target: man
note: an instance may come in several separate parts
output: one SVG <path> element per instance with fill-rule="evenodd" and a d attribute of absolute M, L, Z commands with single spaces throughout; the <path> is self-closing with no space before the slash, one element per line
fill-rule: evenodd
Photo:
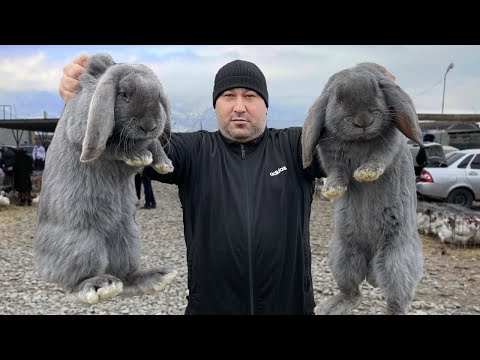
<path fill-rule="evenodd" d="M 33 149 L 32 153 L 32 157 L 34 162 L 34 169 L 37 170 L 43 170 L 44 168 L 45 158 L 46 152 L 42 142 L 40 139 L 36 139 L 36 144 Z"/>
<path fill-rule="evenodd" d="M 326 176 L 316 158 L 308 169 L 303 170 L 301 158 L 301 128 L 273 129 L 266 127 L 269 100 L 266 80 L 261 70 L 251 62 L 235 60 L 222 67 L 216 75 L 213 92 L 213 103 L 216 113 L 219 131 L 214 132 L 200 131 L 188 133 L 174 133 L 165 149 L 175 168 L 173 173 L 160 175 L 148 166 L 145 171 L 155 180 L 178 185 L 183 212 L 184 230 L 187 249 L 188 283 L 189 293 L 186 314 L 313 314 L 315 305 L 313 293 L 309 236 L 309 219 L 316 178 Z M 77 79 L 83 70 L 89 55 L 81 55 L 65 67 L 59 93 L 67 101 L 79 85 Z"/>
<path fill-rule="evenodd" d="M 419 150 L 418 154 L 417 152 L 416 160 L 417 164 L 423 168 L 425 166 L 427 159 L 426 151 L 424 147 L 421 147 Z M 435 139 L 435 135 L 431 134 L 425 134 L 423 137 L 423 139 L 424 143 L 431 142 L 433 142 Z"/>

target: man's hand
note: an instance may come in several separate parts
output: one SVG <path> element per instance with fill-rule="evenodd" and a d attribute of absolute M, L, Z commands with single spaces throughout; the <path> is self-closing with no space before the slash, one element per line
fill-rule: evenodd
<path fill-rule="evenodd" d="M 60 85 L 59 92 L 61 96 L 65 103 L 73 96 L 75 91 L 81 86 L 78 80 L 79 76 L 85 72 L 86 70 L 85 66 L 90 55 L 86 54 L 80 54 L 70 63 L 65 66 L 63 70 L 63 74 L 60 80 Z"/>

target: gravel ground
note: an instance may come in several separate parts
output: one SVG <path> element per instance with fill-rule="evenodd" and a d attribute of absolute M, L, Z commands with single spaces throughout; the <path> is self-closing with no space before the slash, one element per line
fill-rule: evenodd
<path fill-rule="evenodd" d="M 70 303 L 59 286 L 40 280 L 34 268 L 32 252 L 32 244 L 35 228 L 37 207 L 19 207 L 14 205 L 0 209 L 0 314 L 147 314 L 152 315 L 183 314 L 186 306 L 187 284 L 185 249 L 181 211 L 176 186 L 152 182 L 157 200 L 157 208 L 153 210 L 139 210 L 135 217 L 143 233 L 142 268 L 166 264 L 178 269 L 178 277 L 162 292 L 142 297 L 124 298 L 115 298 L 101 304 L 85 305 Z M 480 314 L 480 250 L 460 247 L 442 247 L 438 240 L 422 235 L 425 260 L 425 274 L 419 286 L 409 314 Z M 334 228 L 330 203 L 316 196 L 312 206 L 311 229 L 312 267 L 316 304 L 336 292 L 337 287 L 330 273 L 327 260 L 328 242 Z M 362 286 L 363 302 L 353 314 L 382 314 L 386 307 L 381 293 L 364 282 Z"/>

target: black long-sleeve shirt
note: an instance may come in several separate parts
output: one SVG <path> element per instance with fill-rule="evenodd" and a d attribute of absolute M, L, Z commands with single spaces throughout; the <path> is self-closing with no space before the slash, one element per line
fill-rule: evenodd
<path fill-rule="evenodd" d="M 189 294 L 186 314 L 301 314 L 312 313 L 315 306 L 312 285 L 309 234 L 310 209 L 315 186 L 315 178 L 325 176 L 321 167 L 316 159 L 310 168 L 303 170 L 301 163 L 300 127 L 280 130 L 267 128 L 259 139 L 242 145 L 229 141 L 218 132 L 173 133 L 165 149 L 175 168 L 172 174 L 160 175 L 150 168 L 146 170 L 153 180 L 177 184 L 182 208 L 187 253 Z"/>

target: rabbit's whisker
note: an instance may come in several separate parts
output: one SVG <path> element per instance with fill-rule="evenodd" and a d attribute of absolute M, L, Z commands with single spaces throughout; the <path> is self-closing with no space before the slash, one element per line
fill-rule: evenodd
<path fill-rule="evenodd" d="M 336 136 L 333 135 L 327 138 L 321 139 L 320 138 L 319 142 L 326 141 L 334 138 Z"/>
<path fill-rule="evenodd" d="M 162 135 L 160 137 L 161 139 L 165 139 L 166 141 L 164 145 L 162 146 L 165 147 L 169 144 L 169 143 L 171 139 L 171 135 L 167 138 L 163 132 Z"/>

